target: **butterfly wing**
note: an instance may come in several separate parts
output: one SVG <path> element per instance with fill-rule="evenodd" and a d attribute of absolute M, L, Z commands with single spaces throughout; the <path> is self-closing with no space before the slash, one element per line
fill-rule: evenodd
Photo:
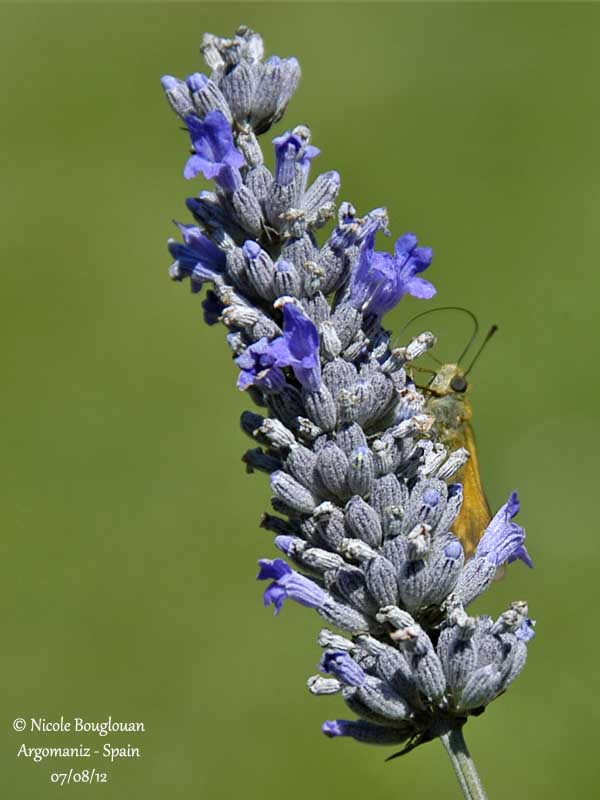
<path fill-rule="evenodd" d="M 464 422 L 460 433 L 463 440 L 461 446 L 465 447 L 470 453 L 470 458 L 459 474 L 457 478 L 463 485 L 464 502 L 459 515 L 453 526 L 453 532 L 460 539 L 464 549 L 466 558 L 471 558 L 484 531 L 491 519 L 491 511 L 484 492 L 480 476 L 476 444 L 472 427 L 468 422 Z"/>

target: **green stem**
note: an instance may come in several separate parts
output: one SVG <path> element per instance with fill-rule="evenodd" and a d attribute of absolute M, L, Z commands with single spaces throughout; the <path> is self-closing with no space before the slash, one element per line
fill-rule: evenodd
<path fill-rule="evenodd" d="M 451 760 L 455 772 L 466 800 L 486 800 L 487 796 L 483 787 L 472 758 L 467 747 L 462 731 L 462 726 L 451 730 L 440 737 Z"/>

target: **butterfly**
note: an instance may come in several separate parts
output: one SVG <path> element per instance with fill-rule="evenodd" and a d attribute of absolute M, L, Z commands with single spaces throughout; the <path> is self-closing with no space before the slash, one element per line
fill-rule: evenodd
<path fill-rule="evenodd" d="M 472 556 L 483 533 L 491 520 L 492 515 L 481 480 L 476 442 L 471 422 L 473 411 L 468 398 L 469 384 L 467 376 L 486 344 L 497 330 L 496 324 L 491 328 L 468 368 L 464 370 L 459 365 L 477 335 L 478 323 L 473 314 L 466 309 L 459 308 L 472 317 L 475 324 L 474 332 L 467 346 L 456 363 L 441 364 L 426 387 L 421 387 L 426 397 L 426 411 L 436 419 L 433 428 L 438 440 L 449 450 L 464 448 L 469 452 L 470 458 L 455 477 L 456 481 L 462 483 L 464 500 L 461 510 L 453 526 L 453 531 L 462 543 L 467 559 Z M 445 306 L 431 311 L 446 310 Z"/>

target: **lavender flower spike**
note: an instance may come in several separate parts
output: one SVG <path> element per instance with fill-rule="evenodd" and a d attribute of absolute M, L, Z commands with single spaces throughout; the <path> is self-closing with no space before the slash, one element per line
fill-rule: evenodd
<path fill-rule="evenodd" d="M 397 238 L 393 255 L 374 249 L 378 230 L 389 236 L 389 214 L 383 206 L 361 216 L 347 199 L 340 204 L 335 228 L 320 247 L 315 232 L 335 216 L 340 177 L 331 170 L 309 182 L 310 166 L 319 150 L 310 144 L 310 128 L 299 124 L 275 139 L 275 172 L 267 168 L 259 138 L 281 116 L 299 81 L 300 69 L 296 58 L 263 60 L 264 46 L 259 34 L 242 25 L 230 39 L 207 34 L 202 47 L 211 78 L 195 72 L 184 82 L 167 75 L 162 80 L 169 103 L 188 126 L 194 148 L 184 174 L 217 180 L 216 188 L 186 202 L 198 225 L 180 225 L 184 243 L 170 241 L 173 279 L 189 278 L 194 293 L 212 283 L 201 302 L 207 324 L 224 323 L 237 372 L 237 384 L 259 408 L 242 414 L 241 427 L 254 443 L 243 459 L 251 472 L 268 473 L 274 514 L 265 514 L 261 526 L 274 534 L 276 547 L 299 571 L 280 558 L 260 560 L 259 580 L 269 580 L 263 602 L 278 614 L 287 598 L 317 611 L 336 632 L 321 632 L 322 674 L 308 678 L 311 695 L 339 694 L 357 719 L 325 721 L 322 729 L 325 736 L 391 746 L 405 743 L 400 755 L 437 738 L 445 745 L 469 800 L 486 798 L 462 737 L 462 727 L 507 690 L 523 668 L 535 633 L 525 601 L 513 603 L 498 619 L 470 614 L 470 603 L 491 586 L 501 565 L 519 559 L 532 567 L 523 528 L 514 521 L 520 505 L 514 492 L 482 533 L 474 555 L 468 559 L 456 523 L 463 504 L 472 500 L 457 476 L 470 455 L 443 436 L 445 407 L 414 383 L 411 363 L 436 342 L 430 331 L 394 348 L 381 320 L 406 294 L 429 300 L 437 291 L 422 275 L 432 262 L 432 249 L 420 246 L 412 232 Z"/>
<path fill-rule="evenodd" d="M 191 137 L 193 153 L 188 160 L 184 172 L 184 178 L 191 179 L 202 173 L 206 179 L 216 179 L 220 186 L 227 191 L 236 191 L 243 184 L 239 171 L 246 163 L 243 156 L 235 147 L 230 123 L 221 111 L 215 110 L 208 113 L 202 121 L 192 115 L 186 115 L 185 121 Z"/>

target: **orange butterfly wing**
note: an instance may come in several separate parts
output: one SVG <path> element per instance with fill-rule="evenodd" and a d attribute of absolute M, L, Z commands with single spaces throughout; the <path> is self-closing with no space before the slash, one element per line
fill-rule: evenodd
<path fill-rule="evenodd" d="M 491 511 L 484 492 L 480 476 L 476 445 L 472 427 L 469 423 L 465 422 L 462 427 L 461 435 L 453 437 L 462 439 L 461 446 L 465 447 L 470 453 L 470 459 L 456 477 L 463 485 L 464 502 L 459 515 L 453 526 L 453 531 L 463 544 L 466 558 L 471 558 L 484 531 L 491 519 Z"/>

